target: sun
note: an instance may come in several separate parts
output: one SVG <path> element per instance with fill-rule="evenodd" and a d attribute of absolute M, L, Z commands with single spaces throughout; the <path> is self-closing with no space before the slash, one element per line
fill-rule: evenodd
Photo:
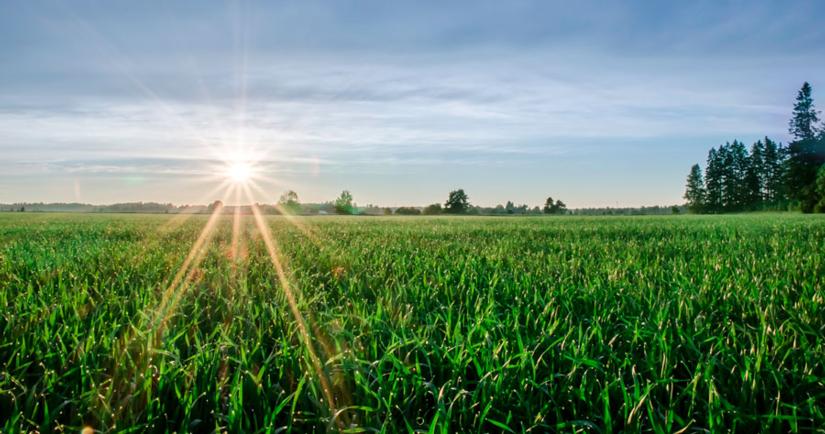
<path fill-rule="evenodd" d="M 253 176 L 253 168 L 249 163 L 241 161 L 235 161 L 228 163 L 226 170 L 226 177 L 235 184 L 245 184 L 249 182 Z"/>

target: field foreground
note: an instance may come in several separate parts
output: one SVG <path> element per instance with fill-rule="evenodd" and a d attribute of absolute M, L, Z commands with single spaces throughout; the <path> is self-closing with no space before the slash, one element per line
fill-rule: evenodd
<path fill-rule="evenodd" d="M 825 218 L 799 215 L 695 216 L 616 218 L 287 218 L 219 217 L 213 228 L 203 216 L 2 214 L 0 218 L 0 431 L 79 432 L 84 426 L 105 432 L 265 432 L 294 431 L 567 432 L 822 431 L 825 421 Z"/>

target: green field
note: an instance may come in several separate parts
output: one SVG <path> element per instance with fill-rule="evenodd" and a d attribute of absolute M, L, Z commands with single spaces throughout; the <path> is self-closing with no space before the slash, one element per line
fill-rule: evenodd
<path fill-rule="evenodd" d="M 825 217 L 796 215 L 691 216 L 606 218 L 409 218 L 323 217 L 298 219 L 299 227 L 282 217 L 265 218 L 283 275 L 281 280 L 253 216 L 243 217 L 233 246 L 233 216 L 221 216 L 214 231 L 184 264 L 208 218 L 138 215 L 9 214 L 0 214 L 0 431 L 78 432 L 85 426 L 106 432 L 296 432 L 336 430 L 359 432 L 692 432 L 813 431 L 825 428 Z"/>

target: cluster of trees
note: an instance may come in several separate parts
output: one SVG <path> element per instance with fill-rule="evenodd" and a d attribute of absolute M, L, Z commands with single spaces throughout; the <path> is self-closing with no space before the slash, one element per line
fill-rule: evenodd
<path fill-rule="evenodd" d="M 278 202 L 278 207 L 284 212 L 292 214 L 296 214 L 301 212 L 301 205 L 299 201 L 297 193 L 293 190 L 289 190 L 281 195 Z"/>
<path fill-rule="evenodd" d="M 561 200 L 557 200 L 554 202 L 552 197 L 548 197 L 545 202 L 543 210 L 545 214 L 567 214 L 567 208 L 565 204 Z"/>
<path fill-rule="evenodd" d="M 352 194 L 348 190 L 344 190 L 339 197 L 335 201 L 335 211 L 339 214 L 343 214 L 347 215 L 354 214 L 355 207 Z"/>
<path fill-rule="evenodd" d="M 339 214 L 398 215 L 438 215 L 443 214 L 466 215 L 516 215 L 565 214 L 569 212 L 565 204 L 560 200 L 555 200 L 548 196 L 543 209 L 537 206 L 530 208 L 527 204 L 516 205 L 511 201 L 507 201 L 506 205 L 498 205 L 494 207 L 487 207 L 475 206 L 470 203 L 469 196 L 462 188 L 450 191 L 444 204 L 434 203 L 422 208 L 418 207 L 404 206 L 396 208 L 380 208 L 369 205 L 365 208 L 360 208 L 355 205 L 351 193 L 346 190 L 331 204 L 333 212 Z M 280 208 L 286 208 L 286 201 L 282 198 Z M 297 201 L 297 195 L 295 195 L 295 202 L 300 209 L 301 205 Z M 303 213 L 307 213 L 306 208 Z"/>
<path fill-rule="evenodd" d="M 441 213 L 450 214 L 491 215 L 512 215 L 545 214 L 566 214 L 568 211 L 566 205 L 560 200 L 554 201 L 552 197 L 548 197 L 546 201 L 543 210 L 537 206 L 531 208 L 526 204 L 516 205 L 511 201 L 507 201 L 505 205 L 498 205 L 492 208 L 488 208 L 470 205 L 469 198 L 464 189 L 459 189 L 450 192 L 443 209 L 439 203 L 430 205 L 424 209 L 424 214 L 432 215 Z"/>
<path fill-rule="evenodd" d="M 768 209 L 783 209 L 787 204 L 787 190 L 785 184 L 788 149 L 767 137 L 751 145 L 750 150 L 738 140 L 711 149 L 708 154 L 704 176 L 699 165 L 695 163 L 688 176 L 685 197 L 692 212 L 716 213 Z"/>
<path fill-rule="evenodd" d="M 814 106 L 811 86 L 806 82 L 799 91 L 788 130 L 794 139 L 787 147 L 768 138 L 756 142 L 749 149 L 739 140 L 709 150 L 704 173 L 698 163 L 692 167 L 688 176 L 685 194 L 688 208 L 694 213 L 716 213 L 797 208 L 805 212 L 825 212 L 825 125 L 820 126 L 818 114 Z"/>

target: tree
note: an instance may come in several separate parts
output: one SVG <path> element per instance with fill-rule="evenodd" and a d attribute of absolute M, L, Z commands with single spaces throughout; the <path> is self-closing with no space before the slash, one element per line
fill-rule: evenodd
<path fill-rule="evenodd" d="M 544 214 L 565 214 L 567 211 L 566 205 L 560 200 L 554 201 L 552 197 L 548 197 L 545 202 L 543 210 Z"/>
<path fill-rule="evenodd" d="M 787 182 L 786 187 L 792 198 L 799 202 L 799 206 L 802 211 L 808 213 L 813 212 L 818 202 L 819 197 L 816 191 L 817 172 L 825 162 L 825 137 L 816 139 L 799 140 L 791 143 L 788 148 L 787 175 Z"/>
<path fill-rule="evenodd" d="M 291 214 L 298 213 L 301 207 L 297 193 L 292 190 L 289 190 L 281 195 L 278 204 L 281 210 Z"/>
<path fill-rule="evenodd" d="M 736 194 L 735 175 L 733 172 L 733 159 L 730 150 L 730 142 L 719 146 L 717 153 L 721 182 L 722 200 L 720 212 L 730 211 L 734 203 Z"/>
<path fill-rule="evenodd" d="M 728 159 L 730 166 L 727 171 L 726 188 L 729 192 L 730 196 L 728 205 L 730 210 L 739 211 L 747 208 L 749 204 L 749 196 L 746 182 L 746 178 L 748 167 L 748 151 L 744 144 L 738 140 L 734 140 L 729 149 Z"/>
<path fill-rule="evenodd" d="M 746 204 L 748 209 L 759 209 L 763 207 L 765 178 L 764 155 L 765 147 L 761 140 L 754 143 L 751 148 L 750 155 L 748 156 L 745 176 L 746 198 Z"/>
<path fill-rule="evenodd" d="M 819 198 L 817 205 L 815 207 L 815 212 L 821 213 L 825 213 L 825 164 L 823 164 L 818 171 L 816 182 L 816 190 L 818 194 Z"/>
<path fill-rule="evenodd" d="M 722 164 L 719 153 L 715 148 L 711 148 L 708 154 L 707 162 L 705 172 L 705 210 L 711 212 L 722 212 L 723 198 L 722 186 L 723 182 Z"/>
<path fill-rule="evenodd" d="M 344 190 L 341 194 L 335 201 L 334 205 L 336 213 L 348 215 L 353 214 L 354 210 L 353 201 L 353 196 L 348 190 Z"/>
<path fill-rule="evenodd" d="M 463 189 L 458 189 L 450 192 L 444 208 L 446 213 L 455 214 L 460 214 L 465 213 L 469 206 L 469 198 Z"/>
<path fill-rule="evenodd" d="M 684 197 L 687 201 L 689 210 L 694 213 L 699 213 L 704 211 L 706 193 L 701 169 L 699 164 L 694 164 L 687 178 L 686 189 Z"/>
<path fill-rule="evenodd" d="M 220 200 L 216 200 L 208 206 L 209 211 L 213 211 L 217 209 L 219 209 L 223 207 L 223 202 Z"/>
<path fill-rule="evenodd" d="M 553 214 L 555 210 L 555 203 L 552 197 L 548 197 L 545 202 L 543 209 L 544 214 Z"/>
<path fill-rule="evenodd" d="M 430 205 L 429 205 L 423 210 L 423 214 L 428 215 L 437 215 L 442 213 L 442 207 L 440 203 L 435 203 Z"/>
<path fill-rule="evenodd" d="M 812 89 L 809 83 L 805 81 L 799 91 L 794 106 L 792 117 L 789 122 L 789 133 L 798 141 L 815 139 L 817 134 L 817 123 L 819 122 L 818 113 L 815 109 L 812 95 Z"/>
<path fill-rule="evenodd" d="M 505 206 L 505 209 L 508 214 L 513 214 L 515 210 L 515 206 L 513 202 L 508 200 Z"/>
<path fill-rule="evenodd" d="M 783 147 L 765 136 L 764 143 L 763 166 L 764 188 L 764 200 L 768 206 L 775 209 L 779 207 L 781 203 L 785 201 L 786 165 L 787 150 Z"/>
<path fill-rule="evenodd" d="M 819 119 L 813 103 L 811 86 L 806 81 L 798 93 L 791 120 L 789 122 L 789 132 L 797 139 L 790 143 L 787 150 L 786 177 L 786 190 L 791 198 L 798 201 L 800 209 L 804 212 L 813 212 L 818 204 L 819 198 L 816 185 L 819 168 L 825 163 L 825 134 L 817 135 L 818 130 L 817 123 Z"/>
<path fill-rule="evenodd" d="M 559 214 L 566 214 L 567 212 L 567 208 L 565 203 L 564 203 L 560 200 L 556 200 L 555 205 L 556 213 Z"/>

